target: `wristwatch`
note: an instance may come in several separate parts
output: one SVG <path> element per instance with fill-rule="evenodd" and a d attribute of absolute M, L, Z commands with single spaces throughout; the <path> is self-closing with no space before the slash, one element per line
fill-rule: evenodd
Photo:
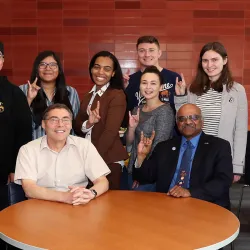
<path fill-rule="evenodd" d="M 89 190 L 93 193 L 94 197 L 93 199 L 96 198 L 97 194 L 96 190 L 92 189 Z"/>

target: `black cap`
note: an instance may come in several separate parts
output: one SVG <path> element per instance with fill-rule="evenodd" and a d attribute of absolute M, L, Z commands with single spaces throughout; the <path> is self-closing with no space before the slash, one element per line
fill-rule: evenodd
<path fill-rule="evenodd" d="M 0 51 L 2 54 L 3 56 L 4 54 L 4 45 L 0 40 Z"/>

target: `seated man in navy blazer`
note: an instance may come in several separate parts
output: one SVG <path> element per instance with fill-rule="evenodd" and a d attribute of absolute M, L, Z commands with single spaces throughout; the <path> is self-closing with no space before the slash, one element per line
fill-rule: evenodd
<path fill-rule="evenodd" d="M 148 152 L 150 152 L 151 145 L 154 138 L 154 132 L 150 139 L 141 135 L 141 140 L 138 146 L 138 156 L 135 165 L 136 171 L 140 171 L 140 183 L 156 182 L 156 192 L 164 192 L 174 197 L 191 197 L 196 198 L 217 204 L 230 210 L 229 189 L 233 180 L 233 168 L 232 163 L 231 150 L 229 142 L 220 138 L 205 134 L 202 130 L 203 120 L 201 111 L 195 104 L 185 104 L 179 110 L 176 116 L 177 125 L 182 136 L 178 137 L 159 143 L 155 148 L 151 156 L 147 159 Z"/>

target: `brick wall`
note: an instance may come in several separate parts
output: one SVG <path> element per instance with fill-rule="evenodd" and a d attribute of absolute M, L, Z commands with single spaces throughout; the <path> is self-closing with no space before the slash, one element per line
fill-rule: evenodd
<path fill-rule="evenodd" d="M 228 50 L 230 64 L 235 78 L 245 86 L 249 98 L 250 96 L 250 0 L 187 0 L 183 1 L 157 0 L 143 0 L 139 1 L 123 0 L 97 1 L 91 0 L 0 0 L 0 40 L 4 41 L 6 48 L 5 52 L 6 58 L 3 73 L 7 74 L 16 85 L 26 82 L 29 78 L 33 61 L 39 50 L 52 49 L 60 54 L 64 65 L 67 82 L 78 90 L 80 96 L 90 88 L 90 83 L 88 75 L 88 63 L 92 55 L 99 50 L 108 50 L 114 53 L 118 58 L 125 73 L 129 68 L 131 73 L 136 70 L 137 66 L 135 43 L 139 35 L 152 34 L 159 38 L 163 52 L 161 59 L 161 65 L 178 72 L 183 72 L 189 82 L 195 73 L 199 51 L 206 42 L 220 40 Z"/>

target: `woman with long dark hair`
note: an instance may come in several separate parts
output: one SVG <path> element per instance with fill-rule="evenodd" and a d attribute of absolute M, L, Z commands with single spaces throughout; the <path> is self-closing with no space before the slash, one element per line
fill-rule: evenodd
<path fill-rule="evenodd" d="M 128 156 L 121 142 L 119 135 L 119 129 L 123 120 L 126 109 L 126 97 L 123 88 L 123 78 L 120 65 L 116 57 L 111 53 L 107 51 L 101 51 L 93 56 L 90 62 L 89 69 L 89 74 L 94 85 L 90 92 L 85 94 L 81 103 L 80 110 L 76 118 L 76 123 L 75 130 L 77 134 L 88 139 L 93 143 L 104 160 L 112 172 L 107 177 L 109 181 L 109 185 L 110 189 L 120 189 L 120 183 L 122 167 L 124 163 L 123 160 L 128 158 Z"/>
<path fill-rule="evenodd" d="M 207 134 L 213 135 L 228 140 L 231 146 L 232 152 L 234 171 L 234 182 L 238 181 L 243 173 L 247 138 L 248 122 L 248 107 L 246 93 L 244 87 L 240 84 L 234 81 L 229 68 L 229 61 L 227 52 L 224 46 L 218 42 L 213 42 L 205 44 L 201 50 L 197 69 L 197 73 L 186 94 L 186 83 L 183 77 L 181 82 L 176 81 L 176 94 L 175 98 L 176 110 L 183 104 L 188 102 L 196 104 L 202 111 L 204 119 L 203 131 Z"/>
<path fill-rule="evenodd" d="M 62 66 L 59 58 L 54 51 L 44 51 L 39 53 L 34 62 L 33 67 L 31 74 L 30 81 L 26 84 L 20 86 L 20 87 L 27 97 L 28 102 L 32 111 L 33 117 L 33 139 L 36 139 L 46 134 L 41 125 L 42 117 L 44 112 L 49 105 L 56 103 L 60 103 L 64 104 L 71 110 L 75 117 L 78 112 L 80 104 L 78 95 L 76 90 L 72 86 L 67 86 L 65 82 L 65 78 Z"/>

